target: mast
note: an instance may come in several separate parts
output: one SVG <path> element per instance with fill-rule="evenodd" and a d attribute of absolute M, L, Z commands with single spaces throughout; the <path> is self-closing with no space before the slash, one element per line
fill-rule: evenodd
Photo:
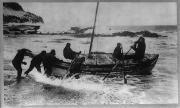
<path fill-rule="evenodd" d="M 97 3 L 95 15 L 95 18 L 93 28 L 91 39 L 90 48 L 89 47 L 89 52 L 88 56 L 90 57 L 91 53 L 92 45 L 93 42 L 95 29 L 96 23 L 97 14 L 99 5 L 99 0 L 97 2 Z"/>

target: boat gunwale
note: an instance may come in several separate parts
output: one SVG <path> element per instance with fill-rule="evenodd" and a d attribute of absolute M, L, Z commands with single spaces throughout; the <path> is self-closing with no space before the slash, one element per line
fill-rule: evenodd
<path fill-rule="evenodd" d="M 103 67 L 108 66 L 114 65 L 117 63 L 112 63 L 114 64 L 82 64 L 82 67 L 90 66 L 94 67 L 93 66 L 95 67 L 96 66 L 100 67 L 103 66 L 101 67 L 105 66 Z M 153 64 L 157 62 L 159 55 L 160 54 L 144 54 L 147 55 L 153 55 L 155 56 L 151 58 L 153 59 L 148 59 L 144 61 L 143 60 L 144 63 L 148 61 L 147 60 L 150 60 L 152 62 L 150 64 L 152 65 Z M 62 63 L 70 65 L 71 63 L 72 62 L 63 61 Z M 137 65 L 138 63 L 134 64 L 128 64 L 124 66 L 134 65 Z M 111 53 L 97 53 L 100 54 L 113 54 Z M 154 63 L 152 63 L 153 61 Z M 154 62 L 154 60 L 155 60 L 155 61 Z"/>

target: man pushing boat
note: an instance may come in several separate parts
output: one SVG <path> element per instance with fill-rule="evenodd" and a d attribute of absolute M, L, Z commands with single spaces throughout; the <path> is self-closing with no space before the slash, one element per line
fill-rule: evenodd
<path fill-rule="evenodd" d="M 41 73 L 41 64 L 43 64 L 44 70 L 46 75 L 49 76 L 52 74 L 52 69 L 55 65 L 56 63 L 60 63 L 63 61 L 55 57 L 56 53 L 54 49 L 49 53 L 46 53 L 46 51 L 43 51 L 39 54 L 34 57 L 31 61 L 30 67 L 29 68 L 25 73 L 27 76 L 31 70 L 32 72 L 32 69 L 35 67 L 39 73 L 40 71 Z"/>
<path fill-rule="evenodd" d="M 31 61 L 31 63 L 28 69 L 25 73 L 27 76 L 31 70 L 32 71 L 34 67 L 36 68 L 38 72 L 41 72 L 41 66 L 40 66 L 43 61 L 44 58 L 46 54 L 46 51 L 40 51 L 42 52 L 34 57 L 33 58 Z"/>
<path fill-rule="evenodd" d="M 44 56 L 43 63 L 45 73 L 47 76 L 51 76 L 53 67 L 55 67 L 55 65 L 62 62 L 63 61 L 59 59 L 55 56 L 56 54 L 56 53 L 54 49 L 52 49 L 50 53 L 48 53 Z"/>
<path fill-rule="evenodd" d="M 27 56 L 31 57 L 32 59 L 33 56 L 32 51 L 31 51 L 27 49 L 23 48 L 24 49 L 20 49 L 18 50 L 16 55 L 12 61 L 13 66 L 14 66 L 17 71 L 17 77 L 16 78 L 18 82 L 21 80 L 22 69 L 21 64 L 22 64 L 26 65 L 27 63 L 23 61 L 24 57 Z"/>

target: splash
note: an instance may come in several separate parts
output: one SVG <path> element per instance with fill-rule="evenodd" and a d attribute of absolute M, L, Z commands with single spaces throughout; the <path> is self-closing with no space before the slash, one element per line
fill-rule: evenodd
<path fill-rule="evenodd" d="M 144 91 L 143 93 L 136 93 L 132 92 L 135 88 L 136 90 L 136 86 L 119 84 L 114 84 L 112 85 L 106 84 L 106 82 L 102 80 L 103 79 L 97 76 L 88 75 L 82 76 L 78 79 L 76 79 L 73 77 L 66 79 L 53 78 L 49 78 L 46 76 L 40 73 L 35 70 L 32 71 L 30 75 L 35 81 L 52 86 L 58 87 L 62 87 L 67 89 L 79 91 L 82 91 L 86 93 L 86 97 L 84 97 L 84 102 L 81 103 L 84 104 L 128 104 L 139 103 L 143 103 L 141 99 L 145 97 Z"/>
<path fill-rule="evenodd" d="M 76 79 L 71 77 L 66 79 L 52 78 L 54 79 L 49 78 L 45 75 L 42 74 L 38 72 L 34 69 L 31 73 L 31 77 L 36 81 L 44 84 L 48 84 L 49 85 L 58 87 L 59 86 L 70 89 L 77 90 L 83 90 L 96 91 L 100 91 L 106 88 L 102 85 L 104 84 L 96 78 L 97 81 L 95 81 L 100 83 L 98 84 L 97 84 L 90 80 L 86 80 L 88 79 L 91 79 L 92 76 L 87 76 L 79 78 L 81 79 Z"/>

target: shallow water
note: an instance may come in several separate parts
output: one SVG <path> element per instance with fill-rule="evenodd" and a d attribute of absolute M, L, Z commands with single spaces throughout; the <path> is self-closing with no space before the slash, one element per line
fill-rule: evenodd
<path fill-rule="evenodd" d="M 16 74 L 11 62 L 16 53 L 17 49 L 23 48 L 27 48 L 31 50 L 35 53 L 38 53 L 43 50 L 50 51 L 51 49 L 55 49 L 57 53 L 57 57 L 61 59 L 65 60 L 62 55 L 62 51 L 66 43 L 69 42 L 72 44 L 72 49 L 86 53 L 88 52 L 90 38 L 77 38 L 65 35 L 28 35 L 20 36 L 15 38 L 9 37 L 4 37 L 4 63 L 5 67 L 4 76 L 4 86 L 5 84 L 4 93 L 5 105 L 15 106 L 14 105 L 20 106 L 35 105 L 76 105 L 99 104 L 169 104 L 178 102 L 178 91 L 177 68 L 177 31 L 172 32 L 162 32 L 169 37 L 153 38 L 145 38 L 146 40 L 147 48 L 146 53 L 156 53 L 160 54 L 158 61 L 155 67 L 152 71 L 153 75 L 141 76 L 127 76 L 128 84 L 124 86 L 122 78 L 108 78 L 103 82 L 103 77 L 88 75 L 83 76 L 79 79 L 65 79 L 67 80 L 57 79 L 53 78 L 53 79 L 48 78 L 42 74 L 38 73 L 35 69 L 30 73 L 31 78 L 24 78 L 18 85 L 15 80 Z M 124 52 L 128 52 L 129 48 L 137 38 L 125 37 L 120 37 L 117 36 L 113 37 L 96 37 L 94 40 L 93 51 L 97 51 L 112 52 L 118 41 L 123 44 Z M 29 64 L 27 66 L 23 66 L 23 72 L 26 70 Z M 28 57 L 24 59 L 29 63 L 30 59 Z"/>

